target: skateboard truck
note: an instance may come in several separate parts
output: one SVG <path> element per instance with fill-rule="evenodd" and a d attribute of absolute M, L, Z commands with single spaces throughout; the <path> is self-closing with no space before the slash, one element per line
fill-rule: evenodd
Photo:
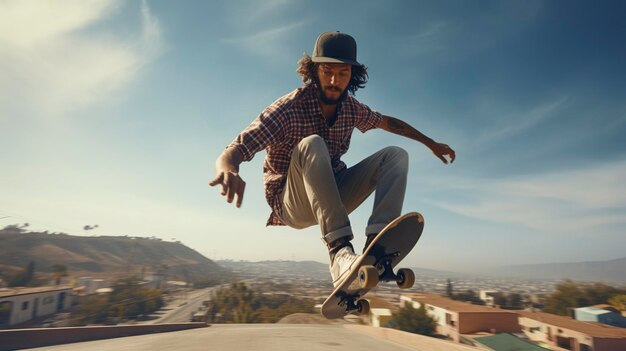
<path fill-rule="evenodd" d="M 362 288 L 373 288 L 380 281 L 390 282 L 394 280 L 400 289 L 407 289 L 412 287 L 415 281 L 415 276 L 413 271 L 409 269 L 398 269 L 397 274 L 393 271 L 394 258 L 395 259 L 400 256 L 400 252 L 395 252 L 383 255 L 375 262 L 373 266 L 363 266 L 359 271 L 359 281 Z"/>
<path fill-rule="evenodd" d="M 360 315 L 369 313 L 370 306 L 368 301 L 364 299 L 360 299 L 360 294 L 347 294 L 341 291 L 336 294 L 336 297 L 340 299 L 338 305 L 345 309 L 347 313 L 355 313 Z"/>
<path fill-rule="evenodd" d="M 374 265 L 379 273 L 379 280 L 386 282 L 394 281 L 398 281 L 398 277 L 393 271 L 392 262 L 394 258 L 399 256 L 399 252 L 395 252 L 381 257 Z"/>

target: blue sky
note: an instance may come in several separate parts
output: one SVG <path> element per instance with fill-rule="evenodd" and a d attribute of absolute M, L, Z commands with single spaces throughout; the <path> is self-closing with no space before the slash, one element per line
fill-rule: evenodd
<path fill-rule="evenodd" d="M 466 271 L 497 265 L 614 259 L 624 256 L 626 213 L 626 140 L 626 58 L 623 2 L 481 1 L 361 1 L 357 2 L 305 1 L 59 1 L 55 2 L 0 0 L 0 219 L 0 226 L 28 222 L 32 228 L 81 235 L 134 235 L 176 239 L 212 258 L 262 260 L 267 259 L 328 260 L 317 228 L 299 230 L 263 226 L 269 212 L 262 191 L 262 152 L 240 169 L 248 184 L 243 206 L 239 210 L 225 202 L 216 189 L 208 187 L 215 159 L 226 145 L 269 103 L 301 85 L 295 64 L 304 52 L 309 53 L 320 32 L 340 30 L 356 37 L 360 61 L 369 67 L 370 81 L 355 97 L 374 109 L 404 120 L 437 141 L 448 143 L 457 151 L 457 162 L 446 167 L 421 144 L 377 130 L 362 134 L 355 130 L 350 151 L 344 159 L 350 165 L 390 144 L 409 150 L 411 170 L 404 211 L 420 211 L 427 220 L 424 236 L 405 264 L 429 268 Z M 351 216 L 358 248 L 364 241 L 362 235 L 372 205 L 371 198 Z M 83 232 L 83 225 L 97 225 L 96 231 Z"/>

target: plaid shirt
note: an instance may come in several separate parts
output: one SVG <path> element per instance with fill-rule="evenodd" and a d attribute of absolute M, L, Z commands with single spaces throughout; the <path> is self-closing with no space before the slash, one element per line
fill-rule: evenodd
<path fill-rule="evenodd" d="M 245 130 L 241 132 L 229 146 L 238 148 L 243 155 L 243 161 L 250 161 L 258 151 L 266 149 L 267 153 L 264 162 L 264 180 L 266 200 L 272 209 L 267 225 L 284 225 L 281 219 L 282 209 L 282 196 L 290 163 L 291 151 L 302 139 L 311 135 L 318 135 L 324 138 L 328 146 L 334 172 L 336 173 L 346 168 L 346 164 L 339 158 L 348 151 L 352 133 L 355 127 L 364 132 L 377 127 L 382 120 L 382 115 L 348 95 L 338 108 L 337 119 L 331 128 L 329 127 L 319 105 L 316 85 L 306 85 L 280 98 L 267 107 Z"/>

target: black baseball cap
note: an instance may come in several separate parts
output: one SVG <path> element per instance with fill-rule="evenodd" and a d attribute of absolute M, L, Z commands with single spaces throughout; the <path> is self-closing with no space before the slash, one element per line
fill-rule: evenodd
<path fill-rule="evenodd" d="M 326 32 L 321 34 L 316 40 L 312 56 L 312 61 L 318 63 L 342 63 L 361 66 L 361 65 L 357 60 L 357 49 L 355 40 L 352 36 L 336 31 L 338 32 Z"/>

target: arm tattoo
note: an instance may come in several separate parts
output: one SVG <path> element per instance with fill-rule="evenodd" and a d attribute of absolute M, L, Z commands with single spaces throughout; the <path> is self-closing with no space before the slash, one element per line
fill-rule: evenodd
<path fill-rule="evenodd" d="M 389 129 L 394 133 L 405 136 L 407 136 L 409 131 L 406 129 L 407 125 L 396 119 L 389 119 L 388 124 Z"/>
<path fill-rule="evenodd" d="M 386 118 L 386 124 L 384 129 L 395 134 L 403 136 L 420 142 L 429 147 L 435 142 L 405 122 L 401 120 L 389 116 L 385 116 Z"/>

